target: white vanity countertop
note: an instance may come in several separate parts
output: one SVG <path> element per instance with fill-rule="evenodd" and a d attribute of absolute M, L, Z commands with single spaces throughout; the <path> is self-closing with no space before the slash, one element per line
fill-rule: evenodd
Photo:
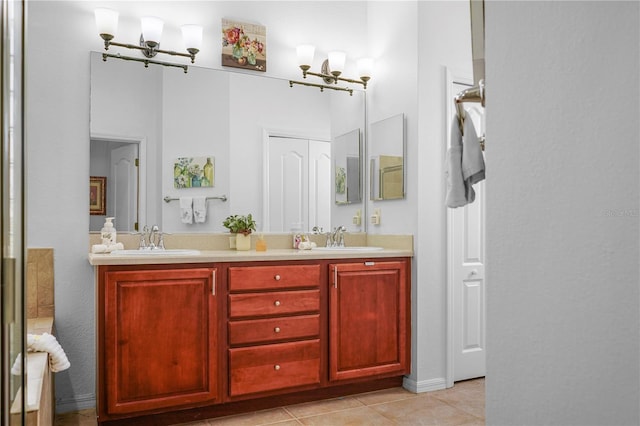
<path fill-rule="evenodd" d="M 345 246 L 350 247 L 378 247 L 382 250 L 299 250 L 291 248 L 292 242 L 292 234 L 265 234 L 264 238 L 267 243 L 268 250 L 260 253 L 255 250 L 256 235 L 252 235 L 251 251 L 237 251 L 229 248 L 229 234 L 174 234 L 166 236 L 165 242 L 168 249 L 184 249 L 197 250 L 200 254 L 137 254 L 138 236 L 118 234 L 118 241 L 123 243 L 128 252 L 126 255 L 88 253 L 88 260 L 91 265 L 125 265 L 236 262 L 283 261 L 326 259 L 369 259 L 413 256 L 413 235 L 376 235 L 361 233 L 347 233 L 345 237 Z M 311 235 L 310 238 L 321 248 L 326 238 L 320 235 Z M 89 252 L 92 244 L 99 244 L 99 234 L 90 234 Z"/>
<path fill-rule="evenodd" d="M 276 261 L 314 260 L 319 259 L 369 259 L 399 257 L 413 257 L 413 251 L 405 249 L 395 249 L 385 248 L 381 250 L 364 251 L 358 250 L 321 250 L 269 249 L 263 252 L 258 252 L 253 249 L 248 251 L 224 250 L 200 250 L 200 254 L 196 255 L 191 254 L 183 255 L 143 255 L 89 254 L 88 258 L 90 265 L 124 265 L 147 264 L 169 264 L 192 263 Z"/>

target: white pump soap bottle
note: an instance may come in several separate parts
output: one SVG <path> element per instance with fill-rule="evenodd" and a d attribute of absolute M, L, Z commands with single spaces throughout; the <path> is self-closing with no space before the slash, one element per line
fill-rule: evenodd
<path fill-rule="evenodd" d="M 116 244 L 116 230 L 112 222 L 113 217 L 107 217 L 103 226 L 101 230 L 101 236 L 102 244 L 108 247 Z"/>

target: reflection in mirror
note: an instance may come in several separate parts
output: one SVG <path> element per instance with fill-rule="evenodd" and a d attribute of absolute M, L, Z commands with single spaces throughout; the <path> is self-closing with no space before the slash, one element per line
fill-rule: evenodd
<path fill-rule="evenodd" d="M 353 212 L 337 209 L 333 202 L 331 159 L 323 158 L 317 170 L 327 171 L 329 177 L 318 181 L 328 188 L 317 187 L 320 199 L 309 194 L 309 187 L 296 177 L 298 200 L 307 200 L 306 215 L 303 206 L 288 207 L 279 214 L 265 209 L 277 191 L 266 178 L 268 141 L 271 136 L 293 138 L 324 143 L 353 129 L 365 129 L 365 91 L 355 91 L 351 97 L 341 92 L 330 93 L 303 87 L 290 88 L 287 80 L 243 72 L 212 69 L 190 66 L 188 74 L 166 67 L 142 67 L 138 64 L 115 60 L 103 62 L 100 53 L 91 52 L 91 136 L 108 135 L 117 139 L 145 140 L 147 161 L 141 161 L 140 190 L 147 194 L 140 198 L 140 212 L 146 206 L 145 214 L 140 213 L 139 226 L 158 224 L 164 232 L 210 233 L 227 231 L 222 225 L 223 219 L 232 214 L 252 214 L 257 222 L 258 231 L 271 232 L 269 223 L 280 220 L 282 232 L 287 232 L 299 222 L 303 232 L 310 232 L 313 226 L 320 225 L 326 229 L 343 224 L 353 216 Z M 185 157 L 215 157 L 215 187 L 174 188 L 174 167 L 176 159 Z M 172 198 L 204 196 L 208 197 L 226 195 L 228 201 L 208 200 L 206 223 L 182 224 L 179 202 L 162 202 L 164 197 Z M 349 195 L 349 201 L 359 209 L 358 202 Z M 321 211 L 321 216 L 313 216 L 309 211 Z"/>
<path fill-rule="evenodd" d="M 100 176 L 105 178 L 106 200 L 105 207 L 106 213 L 102 215 L 90 215 L 90 231 L 100 231 L 105 221 L 105 217 L 115 217 L 119 220 L 115 224 L 119 231 L 132 232 L 138 229 L 140 211 L 144 212 L 144 208 L 139 206 L 139 199 L 144 197 L 144 187 L 140 188 L 139 160 L 143 150 L 143 141 L 126 140 L 94 135 L 91 139 L 90 152 L 90 176 Z"/>
<path fill-rule="evenodd" d="M 360 129 L 355 129 L 345 134 L 335 137 L 333 141 L 334 146 L 335 194 L 335 201 L 337 205 L 357 203 L 361 203 L 361 150 Z"/>
<path fill-rule="evenodd" d="M 399 114 L 371 124 L 369 152 L 370 174 L 370 191 L 372 200 L 381 200 L 400 199 L 404 198 L 404 114 Z"/>

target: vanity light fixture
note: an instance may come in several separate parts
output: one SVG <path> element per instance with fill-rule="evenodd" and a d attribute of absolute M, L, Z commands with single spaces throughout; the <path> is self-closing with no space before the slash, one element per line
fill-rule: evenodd
<path fill-rule="evenodd" d="M 328 59 L 324 60 L 322 64 L 320 73 L 310 71 L 314 56 L 315 48 L 313 45 L 301 45 L 297 47 L 297 56 L 299 66 L 305 79 L 309 75 L 321 78 L 325 84 L 319 84 L 290 80 L 290 87 L 296 84 L 315 87 L 319 87 L 322 92 L 324 88 L 335 90 L 346 91 L 352 95 L 353 89 L 346 87 L 335 86 L 339 81 L 360 84 L 366 89 L 367 83 L 371 78 L 373 63 L 372 59 L 368 58 L 363 58 L 357 61 L 359 80 L 341 77 L 344 68 L 346 57 L 345 52 L 333 51 L 328 53 Z"/>
<path fill-rule="evenodd" d="M 185 48 L 188 53 L 164 50 L 160 50 L 160 41 L 164 24 L 162 20 L 156 17 L 146 16 L 141 18 L 141 33 L 139 45 L 121 43 L 113 41 L 117 31 L 119 14 L 115 10 L 104 8 L 97 8 L 95 12 L 96 25 L 100 36 L 104 41 L 104 49 L 108 51 L 110 46 L 115 46 L 139 50 L 147 59 L 131 57 L 114 54 L 103 53 L 104 62 L 108 57 L 143 62 L 147 68 L 149 63 L 182 68 L 186 74 L 188 66 L 184 65 L 168 63 L 149 59 L 154 57 L 159 53 L 190 58 L 191 63 L 195 63 L 195 57 L 201 48 L 202 40 L 202 26 L 189 24 L 181 27 Z"/>

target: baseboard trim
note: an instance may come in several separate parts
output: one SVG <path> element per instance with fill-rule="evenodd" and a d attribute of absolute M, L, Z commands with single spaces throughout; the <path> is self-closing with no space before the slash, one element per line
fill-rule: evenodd
<path fill-rule="evenodd" d="M 70 412 L 78 411 L 97 407 L 96 406 L 96 399 L 95 394 L 87 394 L 83 395 L 80 395 L 73 398 L 65 399 L 61 398 L 56 400 L 56 413 L 60 414 Z"/>
<path fill-rule="evenodd" d="M 416 381 L 407 377 L 405 377 L 403 381 L 403 387 L 408 390 L 415 393 L 421 393 L 439 390 L 446 389 L 446 382 L 445 378 L 438 378 L 421 381 Z"/>

